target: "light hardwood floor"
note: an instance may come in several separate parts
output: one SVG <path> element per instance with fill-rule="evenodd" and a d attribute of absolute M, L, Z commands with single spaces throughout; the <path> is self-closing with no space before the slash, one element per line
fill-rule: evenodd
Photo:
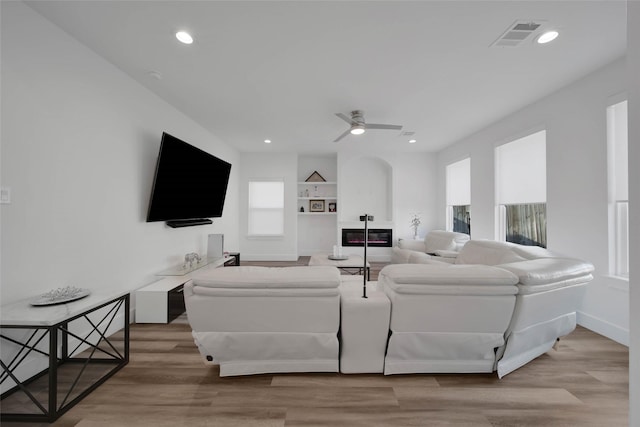
<path fill-rule="evenodd" d="M 396 375 L 285 374 L 219 378 L 217 367 L 204 366 L 192 339 L 188 323 L 180 321 L 167 325 L 131 325 L 131 361 L 128 365 L 56 422 L 55 426 L 317 426 L 626 426 L 628 422 L 628 348 L 580 327 L 560 342 L 558 350 L 553 350 L 500 380 L 493 374 Z M 24 423 L 3 423 L 3 426 L 28 425 Z"/>

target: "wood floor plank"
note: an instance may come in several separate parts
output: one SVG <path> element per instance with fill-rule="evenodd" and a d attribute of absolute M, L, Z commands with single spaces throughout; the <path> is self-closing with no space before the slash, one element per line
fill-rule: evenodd
<path fill-rule="evenodd" d="M 494 427 L 609 427 L 628 427 L 626 413 L 605 411 L 592 407 L 581 407 L 579 408 L 563 408 L 562 410 L 536 409 L 526 409 L 484 410 L 483 413 Z"/>
<path fill-rule="evenodd" d="M 287 411 L 286 427 L 333 427 L 338 426 L 361 427 L 415 426 L 442 427 L 446 426 L 469 427 L 492 427 L 491 423 L 485 415 L 477 411 L 458 411 L 454 412 L 435 410 L 380 408 L 372 406 L 363 408 L 340 407 L 336 408 L 292 408 Z"/>
<path fill-rule="evenodd" d="M 347 375 L 337 374 L 318 374 L 313 376 L 293 374 L 285 375 L 274 375 L 271 385 L 274 386 L 316 387 L 391 387 L 399 385 L 421 387 L 439 387 L 438 383 L 434 377 L 429 375 L 408 375 L 386 376 L 378 374 L 369 374 Z"/>
<path fill-rule="evenodd" d="M 273 405 L 295 408 L 310 407 L 314 408 L 341 407 L 367 407 L 371 406 L 382 407 L 398 407 L 398 402 L 391 387 L 290 387 L 281 386 L 265 388 L 244 388 L 240 390 L 233 390 L 229 388 L 220 389 L 212 404 L 214 407 L 241 406 L 250 401 L 252 405 L 265 406 Z"/>
<path fill-rule="evenodd" d="M 553 388 L 535 388 L 493 387 L 489 388 L 475 387 L 471 388 L 459 387 L 423 388 L 410 387 L 394 387 L 394 391 L 402 408 L 440 409 L 447 408 L 453 410 L 460 407 L 468 408 L 475 408 L 481 410 L 498 405 L 503 408 L 510 408 L 533 409 L 542 406 L 552 408 L 558 406 L 582 406 L 583 402 L 565 389 Z"/>
<path fill-rule="evenodd" d="M 214 408 L 210 407 L 186 406 L 181 408 L 172 406 L 160 406 L 130 405 L 125 407 L 114 405 L 89 405 L 82 411 L 77 411 L 77 415 L 81 416 L 81 420 L 76 426 L 95 426 L 103 427 L 120 426 L 124 427 L 135 426 L 187 426 L 264 427 L 284 427 L 286 412 L 286 408 L 280 407 L 258 407 L 247 405 L 243 407 Z"/>

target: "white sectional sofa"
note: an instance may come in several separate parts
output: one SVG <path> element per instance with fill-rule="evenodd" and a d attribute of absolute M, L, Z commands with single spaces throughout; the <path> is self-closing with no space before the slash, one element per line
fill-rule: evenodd
<path fill-rule="evenodd" d="M 274 268 L 250 266 L 213 269 L 195 277 L 184 285 L 184 295 L 188 319 L 193 331 L 193 337 L 206 363 L 220 364 L 220 376 L 253 374 L 272 372 L 339 372 L 339 353 L 338 332 L 340 324 L 340 275 L 336 267 L 296 267 Z"/>
<path fill-rule="evenodd" d="M 478 325 L 497 320 L 497 313 L 490 310 L 498 296 L 506 304 L 498 306 L 501 310 L 507 307 L 508 296 L 497 294 L 492 290 L 498 283 L 498 271 L 510 274 L 517 289 L 514 295 L 515 302 L 502 331 L 504 343 L 495 346 L 494 369 L 502 377 L 551 349 L 558 338 L 571 332 L 576 327 L 576 312 L 580 305 L 586 285 L 592 279 L 593 265 L 583 261 L 562 256 L 542 248 L 485 240 L 471 240 L 464 245 L 452 264 L 433 257 L 415 265 L 394 265 L 385 267 L 380 273 L 378 287 L 390 296 L 392 303 L 391 332 L 385 365 L 385 373 L 389 365 L 389 372 L 425 372 L 418 360 L 431 361 L 422 365 L 427 369 L 438 364 L 433 359 L 433 351 L 426 345 L 418 345 L 426 333 L 445 338 L 438 339 L 448 350 L 446 334 L 475 334 L 473 339 L 480 340 L 478 332 L 485 334 L 488 330 L 477 331 Z M 414 289 L 420 289 L 419 302 L 410 301 L 414 306 L 412 310 L 418 312 L 421 307 L 431 312 L 443 312 L 439 317 L 429 314 L 408 317 L 404 307 L 410 300 L 409 291 L 418 292 Z M 475 273 L 467 269 L 488 266 L 486 282 L 473 281 Z M 407 353 L 401 341 L 413 342 L 415 352 Z M 463 358 L 474 346 L 470 345 L 453 356 Z M 470 290 L 458 289 L 458 284 L 478 285 Z M 394 334 L 405 336 L 412 331 L 414 336 L 395 340 Z M 485 297 L 466 295 L 475 289 L 478 294 L 486 293 Z M 439 356 L 444 360 L 453 355 L 443 352 Z M 487 353 L 482 353 L 478 360 L 486 361 Z M 441 300 L 448 305 L 439 307 L 436 302 Z M 465 372 L 451 368 L 450 372 Z M 495 334 L 501 331 L 496 324 Z M 491 344 L 499 343 L 494 339 Z"/>
<path fill-rule="evenodd" d="M 576 327 L 576 316 L 586 284 L 592 279 L 593 266 L 580 260 L 564 257 L 538 247 L 528 247 L 502 242 L 474 240 L 465 243 L 455 258 L 434 257 L 421 259 L 420 263 L 388 265 L 380 271 L 376 292 L 371 288 L 369 300 L 361 300 L 362 280 L 340 275 L 337 268 L 329 266 L 274 268 L 260 267 L 233 267 L 210 270 L 194 278 L 184 286 L 185 303 L 195 342 L 206 363 L 220 364 L 220 376 L 278 372 L 339 372 L 349 373 L 382 372 L 386 374 L 452 372 L 496 372 L 502 377 L 551 349 L 558 338 L 571 332 Z"/>

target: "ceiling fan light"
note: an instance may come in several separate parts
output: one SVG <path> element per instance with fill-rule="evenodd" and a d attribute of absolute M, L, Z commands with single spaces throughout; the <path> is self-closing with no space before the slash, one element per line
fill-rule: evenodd
<path fill-rule="evenodd" d="M 364 133 L 365 133 L 365 129 L 363 125 L 355 125 L 350 129 L 350 133 L 354 135 L 360 135 Z"/>

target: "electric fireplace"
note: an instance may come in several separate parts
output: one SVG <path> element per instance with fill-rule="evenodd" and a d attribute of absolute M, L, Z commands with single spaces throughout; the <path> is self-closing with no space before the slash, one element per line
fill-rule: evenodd
<path fill-rule="evenodd" d="M 392 247 L 392 229 L 368 229 L 368 241 L 367 243 L 368 247 Z M 342 228 L 342 247 L 364 247 L 364 229 L 352 228 Z"/>

